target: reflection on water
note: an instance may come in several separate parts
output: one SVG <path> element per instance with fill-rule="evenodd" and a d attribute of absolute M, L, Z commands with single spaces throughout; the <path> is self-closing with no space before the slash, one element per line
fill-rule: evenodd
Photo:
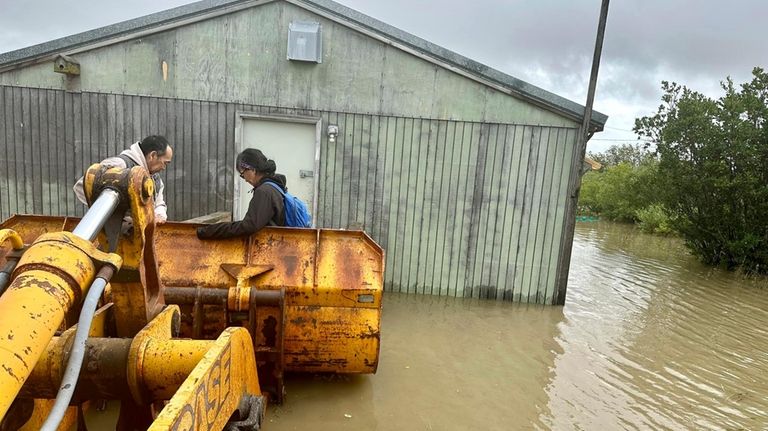
<path fill-rule="evenodd" d="M 765 326 L 768 321 L 768 291 L 731 273 L 702 266 L 687 254 L 678 240 L 642 235 L 628 226 L 589 223 L 577 225 L 566 307 L 540 307 L 462 299 L 386 294 L 382 322 L 382 348 L 378 374 L 367 376 L 300 375 L 288 377 L 286 404 L 268 408 L 265 430 L 338 430 L 548 429 L 563 430 L 644 429 L 768 429 L 768 339 Z"/>
<path fill-rule="evenodd" d="M 578 225 L 568 295 L 558 341 L 565 352 L 555 360 L 555 377 L 548 387 L 550 414 L 542 420 L 552 429 L 764 429 L 768 426 L 768 379 L 768 340 L 765 325 L 768 321 L 768 291 L 731 273 L 703 266 L 687 255 L 678 241 L 639 234 L 626 225 Z"/>
<path fill-rule="evenodd" d="M 558 323 L 563 320 L 562 308 L 519 305 L 486 301 L 394 294 L 385 297 L 382 323 L 382 350 L 377 374 L 362 376 L 292 376 L 287 379 L 287 402 L 283 405 L 268 408 L 265 430 L 378 430 L 509 429 L 509 423 L 529 422 L 543 424 L 536 419 L 548 409 L 545 388 L 550 381 L 555 356 L 563 352 L 557 342 Z"/>

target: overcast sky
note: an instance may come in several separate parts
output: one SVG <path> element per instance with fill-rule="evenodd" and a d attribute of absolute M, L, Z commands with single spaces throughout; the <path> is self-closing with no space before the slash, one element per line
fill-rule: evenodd
<path fill-rule="evenodd" d="M 719 84 L 728 75 L 738 83 L 748 82 L 753 66 L 768 68 L 768 0 L 613 0 L 610 7 L 594 108 L 610 117 L 605 132 L 595 135 L 587 149 L 600 152 L 613 144 L 635 141 L 631 130 L 635 117 L 653 114 L 660 103 L 660 81 L 674 81 L 715 97 L 722 95 Z M 579 103 L 585 105 L 587 88 L 601 0 L 340 0 L 343 4 L 422 38 Z M 0 0 L 0 52 L 6 52 L 189 3 L 183 0 L 84 0 L 69 2 L 50 0 Z"/>

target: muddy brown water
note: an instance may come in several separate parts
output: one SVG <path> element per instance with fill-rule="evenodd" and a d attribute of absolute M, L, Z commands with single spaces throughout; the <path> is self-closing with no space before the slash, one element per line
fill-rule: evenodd
<path fill-rule="evenodd" d="M 294 430 L 613 430 L 634 429 L 707 430 L 768 429 L 768 293 L 765 280 L 748 281 L 733 273 L 705 267 L 688 255 L 678 240 L 644 235 L 627 226 L 604 223 L 577 223 L 566 306 L 546 307 L 438 297 L 385 294 L 381 327 L 382 345 L 378 371 L 375 375 L 353 376 L 302 375 L 288 376 L 286 403 L 268 408 L 264 431 Z"/>
<path fill-rule="evenodd" d="M 378 372 L 374 375 L 288 375 L 286 383 L 287 396 L 284 405 L 268 406 L 263 431 L 314 430 L 768 430 L 768 280 L 745 280 L 737 274 L 703 266 L 688 255 L 679 240 L 641 234 L 629 226 L 604 223 L 578 223 L 576 230 L 567 301 L 564 307 L 524 305 L 465 299 L 385 293 L 381 326 L 382 344 Z M 89 420 L 89 429 L 113 429 L 117 411 L 110 410 Z"/>

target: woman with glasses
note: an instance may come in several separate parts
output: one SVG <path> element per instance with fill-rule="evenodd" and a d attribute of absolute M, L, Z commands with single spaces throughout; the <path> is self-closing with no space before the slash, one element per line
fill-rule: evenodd
<path fill-rule="evenodd" d="M 201 239 L 218 239 L 245 236 L 255 233 L 265 226 L 285 226 L 285 220 L 283 194 L 268 182 L 276 184 L 286 193 L 285 176 L 276 173 L 276 165 L 274 161 L 268 158 L 258 149 L 248 148 L 237 155 L 236 166 L 241 178 L 254 187 L 251 191 L 253 195 L 250 201 L 247 212 L 243 220 L 234 222 L 225 222 L 208 225 L 197 229 L 197 236 Z"/>

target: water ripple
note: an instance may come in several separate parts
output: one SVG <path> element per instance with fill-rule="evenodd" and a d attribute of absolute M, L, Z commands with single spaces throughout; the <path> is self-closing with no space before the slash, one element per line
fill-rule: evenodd
<path fill-rule="evenodd" d="M 678 240 L 642 235 L 627 227 L 601 224 L 577 227 L 567 300 L 557 342 L 562 350 L 553 367 L 553 380 L 547 388 L 550 406 L 542 422 L 555 429 L 768 429 L 768 404 L 764 396 L 768 391 L 768 329 L 768 293 L 732 273 L 703 266 L 687 254 Z"/>

